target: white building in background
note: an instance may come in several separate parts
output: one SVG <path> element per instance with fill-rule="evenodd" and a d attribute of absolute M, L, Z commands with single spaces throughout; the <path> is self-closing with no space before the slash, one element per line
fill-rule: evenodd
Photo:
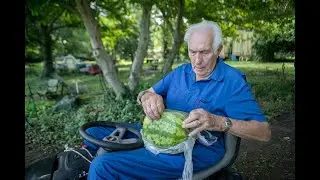
<path fill-rule="evenodd" d="M 245 31 L 239 31 L 239 35 L 235 38 L 232 38 L 228 37 L 224 38 L 224 43 L 223 48 L 219 56 L 223 58 L 224 59 L 228 58 L 232 59 L 236 58 L 238 60 L 247 60 L 248 57 L 252 55 L 253 36 L 253 32 Z"/>
<path fill-rule="evenodd" d="M 56 57 L 55 62 L 55 68 L 59 69 L 66 68 L 72 70 L 76 69 L 77 68 L 77 64 L 80 64 L 81 63 L 79 59 L 77 59 L 73 56 L 69 54 L 66 56 Z"/>

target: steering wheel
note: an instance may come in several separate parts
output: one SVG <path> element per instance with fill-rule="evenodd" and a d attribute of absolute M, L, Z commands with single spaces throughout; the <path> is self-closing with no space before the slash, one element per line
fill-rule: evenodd
<path fill-rule="evenodd" d="M 80 127 L 79 132 L 82 137 L 88 141 L 100 147 L 102 147 L 112 151 L 128 150 L 135 149 L 139 148 L 143 146 L 143 143 L 141 135 L 139 131 L 133 128 L 129 127 L 124 124 L 120 123 L 103 121 L 93 121 L 95 122 L 90 122 L 85 124 Z M 93 137 L 86 132 L 87 129 L 93 127 L 116 127 L 116 129 L 109 135 L 103 138 L 103 140 L 100 140 Z M 134 133 L 138 138 L 135 138 L 123 139 L 123 137 L 126 132 L 127 131 Z"/>

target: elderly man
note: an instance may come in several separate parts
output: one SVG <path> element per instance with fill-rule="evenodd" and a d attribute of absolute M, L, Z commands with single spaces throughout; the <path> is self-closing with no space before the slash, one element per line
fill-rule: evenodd
<path fill-rule="evenodd" d="M 245 75 L 241 72 L 231 67 L 218 58 L 222 48 L 222 33 L 220 28 L 216 23 L 208 21 L 204 21 L 189 27 L 185 35 L 185 40 L 188 45 L 188 50 L 191 63 L 181 65 L 168 74 L 151 88 L 138 94 L 138 101 L 143 107 L 145 114 L 151 119 L 155 120 L 159 119 L 165 108 L 180 111 L 189 112 L 189 116 L 183 121 L 183 127 L 195 129 L 188 135 L 193 136 L 206 129 L 218 138 L 217 142 L 210 146 L 203 145 L 197 141 L 194 146 L 192 157 L 193 163 L 193 168 L 195 173 L 208 168 L 219 162 L 225 153 L 224 139 L 223 135 L 226 131 L 242 138 L 261 141 L 269 141 L 271 134 L 269 125 L 264 115 L 254 97 L 246 81 Z M 135 150 L 107 153 L 94 159 L 90 167 L 88 179 L 176 179 L 180 178 L 184 167 L 184 158 L 183 154 L 172 155 L 164 154 L 155 155 L 144 148 L 140 148 Z M 101 139 L 111 132 L 101 128 L 93 128 L 88 130 L 90 134 Z M 96 147 L 87 142 L 89 148 L 97 150 Z M 141 127 L 136 126 L 139 130 Z"/>

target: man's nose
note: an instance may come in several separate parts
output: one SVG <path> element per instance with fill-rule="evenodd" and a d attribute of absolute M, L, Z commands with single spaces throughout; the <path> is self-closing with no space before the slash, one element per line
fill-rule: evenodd
<path fill-rule="evenodd" d="M 202 57 L 200 52 L 197 52 L 195 56 L 195 63 L 197 64 L 201 64 L 202 62 Z"/>

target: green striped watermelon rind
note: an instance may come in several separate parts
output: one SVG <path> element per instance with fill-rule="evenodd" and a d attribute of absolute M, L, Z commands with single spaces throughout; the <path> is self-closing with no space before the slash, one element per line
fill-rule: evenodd
<path fill-rule="evenodd" d="M 144 140 L 148 141 L 148 143 L 153 145 L 159 148 L 164 149 L 172 147 L 187 140 L 188 136 L 188 132 L 183 128 L 182 127 L 182 121 L 188 117 L 188 113 L 185 112 L 166 109 L 161 116 L 162 117 L 158 120 L 151 120 L 146 116 L 144 119 L 143 123 L 143 127 L 141 131 L 141 133 L 144 138 Z"/>

